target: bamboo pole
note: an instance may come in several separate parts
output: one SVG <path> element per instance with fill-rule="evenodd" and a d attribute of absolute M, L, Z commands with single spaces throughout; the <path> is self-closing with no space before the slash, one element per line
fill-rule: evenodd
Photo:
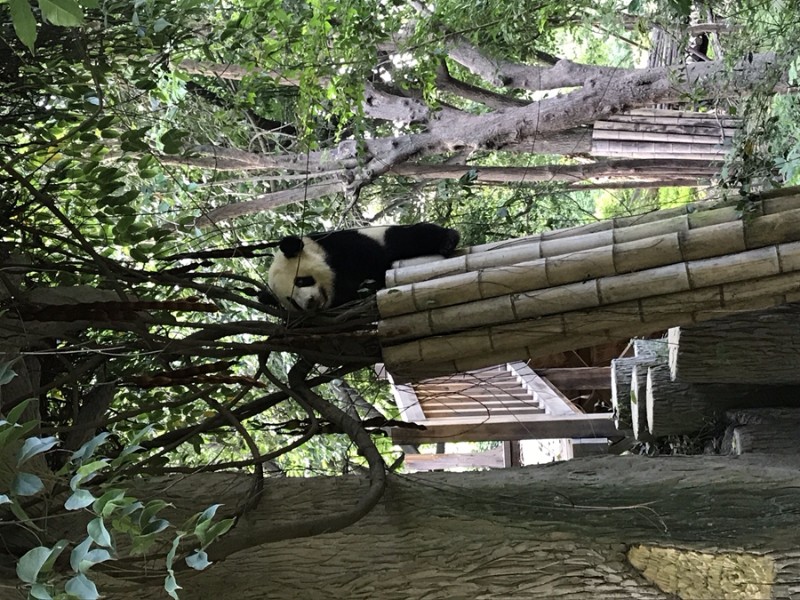
<path fill-rule="evenodd" d="M 429 322 L 445 321 L 462 312 L 477 311 L 499 311 L 501 306 L 514 305 L 516 294 L 529 295 L 535 291 L 571 283 L 622 275 L 634 272 L 643 272 L 655 277 L 654 268 L 688 261 L 738 253 L 780 242 L 800 240 L 800 209 L 744 221 L 735 221 L 677 233 L 663 234 L 637 240 L 577 251 L 550 258 L 527 261 L 508 266 L 482 269 L 425 282 L 398 287 L 378 296 L 379 313 L 387 322 L 398 315 L 409 314 L 406 319 L 400 319 L 397 326 L 404 327 L 421 311 L 430 310 Z M 502 297 L 508 298 L 483 303 L 479 301 Z M 630 282 L 623 278 L 620 285 L 627 286 Z M 443 331 L 432 329 L 430 333 Z"/>
<path fill-rule="evenodd" d="M 495 242 L 463 249 L 464 253 L 450 258 L 398 267 L 387 272 L 386 283 L 389 288 L 378 293 L 379 307 L 382 298 L 397 295 L 393 288 L 482 269 L 507 266 L 523 262 L 601 247 L 612 244 L 632 242 L 659 235 L 688 231 L 734 222 L 741 222 L 741 212 L 733 204 L 710 209 L 707 204 L 692 208 L 688 205 L 672 210 L 656 211 L 635 217 L 627 217 L 501 242 Z M 800 209 L 800 193 L 790 196 L 768 199 L 753 203 L 749 217 L 755 218 Z M 408 261 L 398 261 L 399 266 Z M 403 294 L 408 290 L 400 289 Z"/>
<path fill-rule="evenodd" d="M 795 262 L 800 262 L 800 242 L 791 242 L 722 256 L 679 263 L 625 274 L 586 280 L 522 293 L 505 295 L 381 320 L 378 324 L 378 334 L 385 344 L 471 329 L 506 324 L 573 311 L 597 308 L 634 300 L 656 297 L 723 284 L 762 278 L 795 270 Z"/>
<path fill-rule="evenodd" d="M 667 329 L 672 326 L 683 326 L 744 311 L 763 309 L 800 300 L 800 278 L 796 272 L 726 284 L 581 311 L 575 311 L 523 322 L 483 328 L 460 333 L 417 340 L 382 348 L 384 361 L 398 383 L 484 367 L 499 363 L 540 357 L 559 352 L 583 348 Z M 800 260 L 795 256 L 792 267 L 800 268 Z"/>
<path fill-rule="evenodd" d="M 718 142 L 725 138 L 732 138 L 738 130 L 736 126 L 725 126 L 717 122 L 703 121 L 691 121 L 671 120 L 674 122 L 650 121 L 646 120 L 628 121 L 606 120 L 595 122 L 593 126 L 593 135 L 603 138 L 608 131 L 621 134 L 629 132 L 638 133 L 647 133 L 661 136 L 653 139 L 670 139 L 664 136 L 677 135 L 692 135 L 712 139 Z"/>
<path fill-rule="evenodd" d="M 566 228 L 544 232 L 516 239 L 492 242 L 461 248 L 456 251 L 455 259 L 467 254 L 473 254 L 535 243 L 545 240 L 559 239 L 622 228 L 692 214 L 698 215 L 702 212 L 723 208 L 732 208 L 736 203 L 732 201 L 722 202 L 715 200 L 705 200 L 667 209 L 652 211 L 637 215 L 618 217 Z M 421 260 L 417 258 L 399 260 L 394 263 L 394 269 L 387 272 L 387 285 L 392 286 L 414 280 L 423 280 L 428 278 L 424 276 L 413 280 L 414 268 L 406 272 L 407 267 L 418 267 L 422 264 L 433 262 L 445 262 L 433 257 L 425 257 Z M 736 210 L 731 213 L 731 218 L 735 218 Z"/>
<path fill-rule="evenodd" d="M 708 146 L 713 145 L 718 146 L 721 151 L 727 151 L 728 147 L 722 141 L 726 139 L 721 128 L 716 130 L 705 133 L 663 132 L 660 127 L 658 132 L 648 131 L 639 125 L 638 129 L 611 127 L 599 128 L 595 127 L 593 131 L 593 151 L 595 141 L 618 141 L 635 143 L 642 142 L 658 142 L 657 147 L 666 144 L 670 147 L 684 148 L 688 149 L 695 145 Z M 730 135 L 727 140 L 734 134 L 736 130 L 730 129 Z M 711 149 L 705 149 L 707 153 Z"/>

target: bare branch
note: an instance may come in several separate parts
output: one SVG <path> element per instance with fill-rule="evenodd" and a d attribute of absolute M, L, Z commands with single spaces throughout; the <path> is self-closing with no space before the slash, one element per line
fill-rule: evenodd
<path fill-rule="evenodd" d="M 532 66 L 489 57 L 463 37 L 456 36 L 448 39 L 448 56 L 495 87 L 518 88 L 536 91 L 582 86 L 589 79 L 603 77 L 617 76 L 632 70 L 612 67 L 578 64 L 562 58 L 553 66 Z"/>
<path fill-rule="evenodd" d="M 375 506 L 382 496 L 386 485 L 386 471 L 384 462 L 371 437 L 358 420 L 354 419 L 312 391 L 305 380 L 310 370 L 310 365 L 300 361 L 289 372 L 289 385 L 293 391 L 325 419 L 341 428 L 359 449 L 359 453 L 365 457 L 369 465 L 370 482 L 368 490 L 364 493 L 354 507 L 335 515 L 309 519 L 299 519 L 285 523 L 269 526 L 256 522 L 249 522 L 246 527 L 239 527 L 209 548 L 209 559 L 214 560 L 221 560 L 235 552 L 266 543 L 311 536 L 337 531 L 353 524 L 366 515 Z"/>
<path fill-rule="evenodd" d="M 242 216 L 271 210 L 279 206 L 315 199 L 331 194 L 342 193 L 344 190 L 341 182 L 328 180 L 316 183 L 311 183 L 284 190 L 260 195 L 249 201 L 226 205 L 210 211 L 195 221 L 195 226 L 203 227 Z"/>

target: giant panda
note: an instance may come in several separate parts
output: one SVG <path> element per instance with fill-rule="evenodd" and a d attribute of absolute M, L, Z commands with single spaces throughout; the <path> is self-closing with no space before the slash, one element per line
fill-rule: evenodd
<path fill-rule="evenodd" d="M 394 261 L 434 254 L 451 256 L 461 237 L 456 230 L 429 223 L 344 230 L 313 234 L 302 237 L 292 236 L 284 237 L 280 242 L 268 274 L 270 292 L 262 292 L 259 297 L 263 303 L 280 305 L 291 311 L 317 311 L 339 306 L 362 297 L 364 290 L 375 290 L 385 287 L 385 273 Z"/>

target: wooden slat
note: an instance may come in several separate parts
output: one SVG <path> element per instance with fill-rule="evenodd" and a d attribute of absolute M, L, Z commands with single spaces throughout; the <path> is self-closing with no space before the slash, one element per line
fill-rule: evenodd
<path fill-rule="evenodd" d="M 421 443 L 434 443 L 444 441 L 498 441 L 529 439 L 611 437 L 618 434 L 609 415 L 591 415 L 582 414 L 569 416 L 539 415 L 520 417 L 493 417 L 479 424 L 469 419 L 437 419 L 426 422 L 426 430 L 414 430 L 399 428 L 392 428 L 392 440 L 394 444 Z"/>
<path fill-rule="evenodd" d="M 427 420 L 443 417 L 476 417 L 479 422 L 482 417 L 508 414 L 515 415 L 521 415 L 544 414 L 544 409 L 537 407 L 528 407 L 524 406 L 512 407 L 482 407 L 477 405 L 470 407 L 448 407 L 444 406 L 436 407 L 425 407 L 425 413 L 428 419 Z"/>
<path fill-rule="evenodd" d="M 464 467 L 483 468 L 504 468 L 505 464 L 504 454 L 502 445 L 492 449 L 481 452 L 471 453 L 427 454 L 406 454 L 404 461 L 408 469 L 412 472 L 440 470 Z"/>
<path fill-rule="evenodd" d="M 557 415 L 570 415 L 582 412 L 562 394 L 548 382 L 539 376 L 523 362 L 514 362 L 508 364 L 509 371 L 517 376 L 535 398 L 546 410 L 548 414 Z"/>

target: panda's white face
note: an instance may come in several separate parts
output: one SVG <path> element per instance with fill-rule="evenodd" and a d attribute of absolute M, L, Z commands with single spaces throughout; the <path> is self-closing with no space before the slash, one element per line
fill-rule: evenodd
<path fill-rule="evenodd" d="M 269 271 L 269 285 L 273 293 L 286 309 L 296 311 L 314 311 L 328 308 L 333 296 L 334 274 L 325 259 L 326 255 L 324 249 L 311 239 L 303 236 L 301 249 L 294 256 L 288 256 L 282 251 L 277 252 Z"/>

